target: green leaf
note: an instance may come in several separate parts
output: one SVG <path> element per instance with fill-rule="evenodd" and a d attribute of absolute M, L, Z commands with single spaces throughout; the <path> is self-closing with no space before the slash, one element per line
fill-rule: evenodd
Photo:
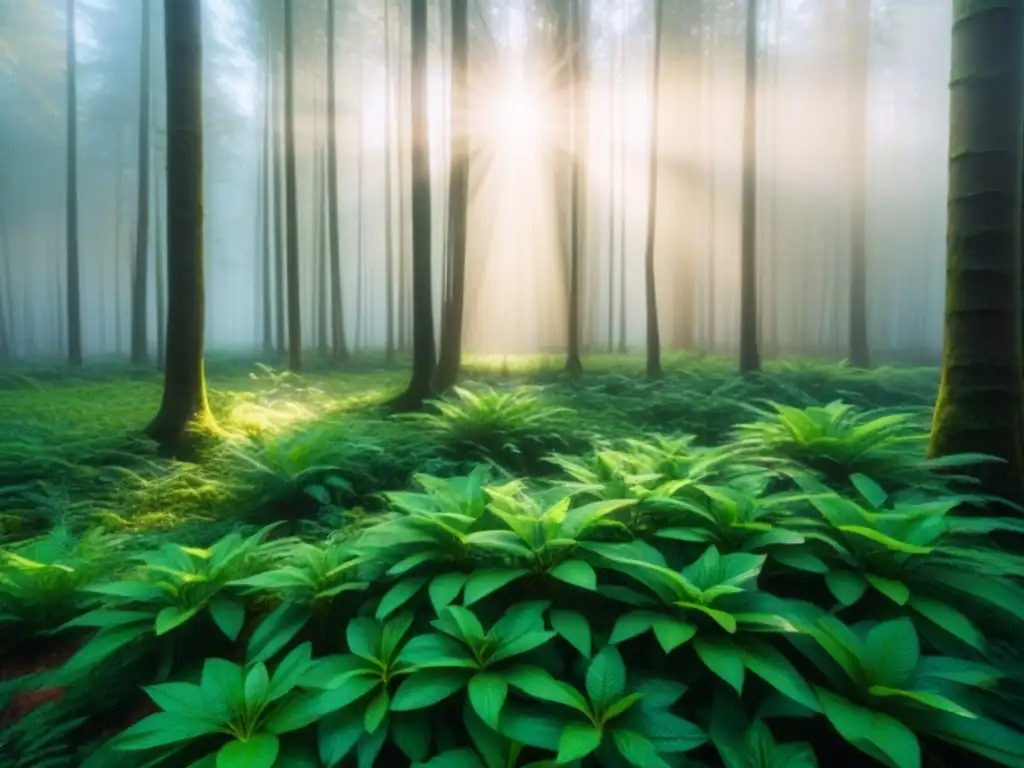
<path fill-rule="evenodd" d="M 909 617 L 885 622 L 874 626 L 867 634 L 865 646 L 865 666 L 869 683 L 890 688 L 899 688 L 909 681 L 916 669 L 920 658 L 920 649 L 917 634 Z"/>
<path fill-rule="evenodd" d="M 201 606 L 194 607 L 186 609 L 182 609 L 176 606 L 170 606 L 162 609 L 157 615 L 155 622 L 155 635 L 161 636 L 186 623 L 200 610 Z"/>
<path fill-rule="evenodd" d="M 577 611 L 557 609 L 551 611 L 550 616 L 552 627 L 556 633 L 564 639 L 586 658 L 591 657 L 592 637 L 591 628 L 585 616 Z"/>
<path fill-rule="evenodd" d="M 597 576 L 593 567 L 587 562 L 580 560 L 567 560 L 558 565 L 549 572 L 551 576 L 562 581 L 580 588 L 592 591 L 597 589 Z"/>
<path fill-rule="evenodd" d="M 734 643 L 728 640 L 698 636 L 693 641 L 695 651 L 707 668 L 731 686 L 738 694 L 742 694 L 745 675 L 745 669 L 742 657 L 739 650 Z"/>
<path fill-rule="evenodd" d="M 468 607 L 525 575 L 527 571 L 523 569 L 482 569 L 475 572 L 468 578 L 463 590 L 463 605 Z"/>
<path fill-rule="evenodd" d="M 150 716 L 131 726 L 116 737 L 115 745 L 117 749 L 128 751 L 145 750 L 192 740 L 204 736 L 220 732 L 221 728 L 220 724 L 212 720 L 161 712 Z"/>
<path fill-rule="evenodd" d="M 428 589 L 428 594 L 435 613 L 439 615 L 449 604 L 453 602 L 462 590 L 469 576 L 463 573 L 453 572 L 441 574 L 433 578 Z"/>
<path fill-rule="evenodd" d="M 424 577 L 409 577 L 398 582 L 382 597 L 375 616 L 378 621 L 382 621 L 395 611 L 404 605 L 426 585 L 428 578 Z"/>
<path fill-rule="evenodd" d="M 858 574 L 848 571 L 838 571 L 830 571 L 825 574 L 826 585 L 834 597 L 844 606 L 853 606 L 864 596 L 869 584 Z"/>
<path fill-rule="evenodd" d="M 903 698 L 914 702 L 922 706 L 946 712 L 971 719 L 976 719 L 977 715 L 942 695 L 929 691 L 918 691 L 894 689 L 883 686 L 871 686 L 868 691 L 869 695 L 881 697 L 894 697 Z"/>
<path fill-rule="evenodd" d="M 633 705 L 642 700 L 644 694 L 637 692 L 626 695 L 607 707 L 602 716 L 602 722 L 606 724 L 631 709 Z"/>
<path fill-rule="evenodd" d="M 842 737 L 852 745 L 874 758 L 897 768 L 921 768 L 920 746 L 914 733 L 900 722 L 889 716 L 860 707 L 825 689 L 817 688 L 817 695 L 826 716 Z"/>
<path fill-rule="evenodd" d="M 216 768 L 272 768 L 277 759 L 280 746 L 278 737 L 272 734 L 264 733 L 259 733 L 244 741 L 235 740 L 226 744 L 218 751 L 216 759 Z"/>
<path fill-rule="evenodd" d="M 557 680 L 546 671 L 538 667 L 532 667 L 522 666 L 505 673 L 505 678 L 508 683 L 532 698 L 568 706 L 589 717 L 591 713 L 589 705 L 583 695 L 571 685 Z"/>
<path fill-rule="evenodd" d="M 354 749 L 356 744 L 365 732 L 363 718 L 353 711 L 354 706 L 328 714 L 319 721 L 317 729 L 318 750 L 321 761 L 329 768 L 334 768 Z"/>
<path fill-rule="evenodd" d="M 792 663 L 777 649 L 768 643 L 760 642 L 748 642 L 741 650 L 742 663 L 751 672 L 764 680 L 781 693 L 794 701 L 815 712 L 820 712 L 821 709 L 813 690 Z"/>
<path fill-rule="evenodd" d="M 391 713 L 389 735 L 392 741 L 411 761 L 416 762 L 425 759 L 430 750 L 432 724 L 427 712 L 423 711 L 402 713 Z"/>
<path fill-rule="evenodd" d="M 246 653 L 248 662 L 266 661 L 271 658 L 295 638 L 309 620 L 311 614 L 308 607 L 285 601 L 264 618 L 257 627 L 247 645 Z"/>
<path fill-rule="evenodd" d="M 364 726 L 368 734 L 374 734 L 382 723 L 389 712 L 390 699 L 386 690 L 381 690 L 369 703 L 364 713 Z"/>
<path fill-rule="evenodd" d="M 268 701 L 276 701 L 294 688 L 311 664 L 312 646 L 311 642 L 305 642 L 295 648 L 287 654 L 274 671 L 268 696 Z"/>
<path fill-rule="evenodd" d="M 242 669 L 237 665 L 227 660 L 216 658 L 208 658 L 204 663 L 201 675 L 200 687 L 206 713 L 224 722 L 230 721 L 240 711 L 244 708 L 244 679 Z"/>
<path fill-rule="evenodd" d="M 468 687 L 469 700 L 475 711 L 486 724 L 497 731 L 499 725 L 499 718 L 508 693 L 508 684 L 501 676 L 493 673 L 484 672 L 476 675 L 470 679 Z"/>
<path fill-rule="evenodd" d="M 127 580 L 83 587 L 83 591 L 124 599 L 128 601 L 165 603 L 168 599 L 168 593 L 158 585 L 146 581 L 136 580 Z"/>
<path fill-rule="evenodd" d="M 339 690 L 330 690 L 297 694 L 290 697 L 277 707 L 265 722 L 263 728 L 269 733 L 282 734 L 299 730 L 320 720 L 329 714 L 337 711 L 351 702 L 348 692 Z M 361 716 L 358 720 L 360 732 L 364 730 Z"/>
<path fill-rule="evenodd" d="M 399 686 L 392 701 L 391 708 L 395 712 L 416 710 L 429 707 L 451 696 L 465 685 L 469 676 L 466 671 L 446 669 L 426 669 L 408 676 Z"/>
<path fill-rule="evenodd" d="M 669 764 L 659 755 L 657 749 L 653 743 L 641 734 L 635 731 L 626 729 L 615 729 L 612 733 L 614 743 L 618 751 L 629 764 L 638 768 L 670 768 Z"/>
<path fill-rule="evenodd" d="M 625 665 L 619 652 L 615 646 L 609 645 L 602 649 L 591 661 L 586 674 L 585 682 L 587 693 L 594 708 L 599 711 L 603 711 L 614 702 L 621 698 L 625 690 L 626 684 L 626 670 Z"/>
<path fill-rule="evenodd" d="M 156 705 L 166 712 L 187 717 L 197 717 L 203 712 L 202 692 L 198 685 L 181 682 L 170 682 L 147 687 L 143 689 Z"/>
<path fill-rule="evenodd" d="M 982 634 L 966 616 L 946 603 L 928 597 L 912 596 L 908 602 L 909 606 L 931 622 L 978 650 L 982 650 L 984 646 L 984 638 Z"/>
<path fill-rule="evenodd" d="M 244 689 L 244 696 L 246 711 L 254 713 L 266 702 L 270 689 L 270 680 L 266 666 L 261 662 L 254 665 L 248 672 L 245 678 Z"/>
<path fill-rule="evenodd" d="M 900 606 L 906 605 L 910 597 L 910 589 L 902 582 L 868 573 L 864 576 L 870 584 L 878 591 Z"/>
<path fill-rule="evenodd" d="M 617 619 L 612 631 L 609 643 L 615 645 L 636 637 L 652 629 L 654 622 L 663 618 L 662 614 L 649 611 L 634 611 L 622 615 Z"/>
<path fill-rule="evenodd" d="M 668 654 L 693 638 L 698 630 L 695 626 L 685 622 L 667 617 L 656 619 L 653 625 L 653 632 L 664 652 Z"/>
<path fill-rule="evenodd" d="M 559 742 L 556 761 L 559 765 L 582 759 L 595 751 L 600 747 L 602 740 L 602 733 L 591 724 L 575 723 L 570 723 L 563 730 Z"/>
<path fill-rule="evenodd" d="M 245 621 L 245 607 L 240 603 L 227 598 L 217 596 L 209 603 L 209 610 L 213 621 L 229 640 L 236 641 Z"/>
<path fill-rule="evenodd" d="M 446 751 L 426 762 L 414 764 L 413 768 L 488 768 L 477 754 L 469 748 L 461 748 Z"/>
<path fill-rule="evenodd" d="M 358 617 L 349 621 L 346 630 L 346 639 L 350 652 L 357 656 L 371 662 L 377 661 L 380 654 L 381 636 L 381 629 L 378 623 L 369 617 Z"/>

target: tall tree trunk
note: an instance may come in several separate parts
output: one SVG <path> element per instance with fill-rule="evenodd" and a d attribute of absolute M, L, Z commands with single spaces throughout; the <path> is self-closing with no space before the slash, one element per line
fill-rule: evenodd
<path fill-rule="evenodd" d="M 850 115 L 849 156 L 851 179 L 850 191 L 851 221 L 849 348 L 850 363 L 855 366 L 868 368 L 869 360 L 867 317 L 866 258 L 866 173 L 867 117 L 871 0 L 848 3 L 847 29 L 849 36 L 849 92 Z"/>
<path fill-rule="evenodd" d="M 331 267 L 331 354 L 333 363 L 338 364 L 348 361 L 349 355 L 345 334 L 342 285 L 339 223 L 337 130 L 336 85 L 336 45 L 335 0 L 328 0 L 328 32 L 327 36 L 328 80 L 327 126 L 328 130 L 327 153 L 328 215 L 330 261 Z"/>
<path fill-rule="evenodd" d="M 140 53 L 140 63 L 138 159 L 139 167 L 138 177 L 137 216 L 135 239 L 135 263 L 133 273 L 131 338 L 131 362 L 137 364 L 148 363 L 148 273 L 150 161 L 150 72 L 151 0 L 141 0 L 142 34 Z"/>
<path fill-rule="evenodd" d="M 646 332 L 646 372 L 649 377 L 661 376 L 660 340 L 655 273 L 655 249 L 657 220 L 659 128 L 659 112 L 660 100 L 662 31 L 664 14 L 664 0 L 655 0 L 654 38 L 649 160 L 649 196 L 645 258 Z"/>
<path fill-rule="evenodd" d="M 436 358 L 432 301 L 431 228 L 431 188 L 429 157 L 427 48 L 428 42 L 427 4 L 421 0 L 410 0 L 411 12 L 411 70 L 413 74 L 411 94 L 412 139 L 413 342 L 413 360 L 411 381 L 407 389 L 393 404 L 398 409 L 417 409 L 431 395 Z"/>
<path fill-rule="evenodd" d="M 119 356 L 123 350 L 122 337 L 123 327 L 122 290 L 123 246 L 124 246 L 123 231 L 125 162 L 124 153 L 125 144 L 123 132 L 119 131 L 118 138 L 115 191 L 115 212 L 112 285 L 114 297 L 114 342 L 115 352 Z"/>
<path fill-rule="evenodd" d="M 328 338 L 328 255 L 325 230 L 327 209 L 326 205 L 327 199 L 325 178 L 326 164 L 326 154 L 322 146 L 317 151 L 316 167 L 317 171 L 317 188 L 315 202 L 317 209 L 316 249 L 317 257 L 317 344 L 319 354 L 326 359 L 329 353 Z"/>
<path fill-rule="evenodd" d="M 627 353 L 627 311 L 626 306 L 627 294 L 626 246 L 627 242 L 626 183 L 626 123 L 624 111 L 620 108 L 619 113 L 619 213 L 619 319 L 617 352 L 621 354 Z M 619 70 L 624 93 L 629 91 L 626 75 L 626 47 L 628 39 L 625 28 L 622 30 L 618 47 L 619 61 Z M 628 11 L 627 0 L 623 0 L 620 11 L 623 19 L 627 18 Z"/>
<path fill-rule="evenodd" d="M 165 366 L 166 352 L 167 316 L 166 299 L 167 291 L 165 277 L 164 242 L 165 234 L 162 226 L 160 184 L 157 180 L 154 192 L 155 199 L 154 216 L 154 248 L 157 340 L 157 364 L 162 370 Z"/>
<path fill-rule="evenodd" d="M 292 372 L 302 371 L 302 346 L 299 257 L 297 185 L 295 132 L 295 87 L 293 21 L 294 5 L 293 0 L 285 0 L 285 29 L 284 33 L 285 69 L 284 95 L 285 103 L 285 191 L 287 254 L 286 265 L 287 303 L 288 367 Z"/>
<path fill-rule="evenodd" d="M 435 377 L 435 390 L 444 393 L 456 383 L 461 365 L 468 219 L 469 156 L 469 122 L 467 118 L 470 113 L 468 79 L 469 66 L 468 31 L 468 0 L 452 0 L 452 47 L 451 51 L 452 86 L 449 93 L 451 116 L 451 148 L 449 182 L 449 242 L 451 262 L 449 302 L 442 331 L 440 356 Z"/>
<path fill-rule="evenodd" d="M 408 167 L 407 156 L 410 146 L 406 113 L 402 106 L 406 101 L 407 84 L 411 84 L 411 70 L 405 62 L 403 41 L 407 39 L 404 35 L 399 35 L 399 70 L 396 87 L 398 96 L 395 101 L 399 105 L 397 117 L 398 141 L 398 179 L 399 195 L 398 208 L 399 230 L 398 263 L 398 304 L 397 308 L 398 348 L 403 352 L 409 349 L 410 337 L 410 283 L 409 224 L 407 214 L 407 200 L 410 186 L 407 182 L 407 173 Z M 400 29 L 403 20 L 400 16 Z"/>
<path fill-rule="evenodd" d="M 608 128 L 608 193 L 607 201 L 608 215 L 608 244 L 607 303 L 607 353 L 612 354 L 614 347 L 614 338 L 615 258 L 615 215 L 616 211 L 615 186 L 615 140 L 616 136 L 615 125 L 616 76 L 615 57 L 610 52 L 609 61 L 608 114 L 607 112 Z"/>
<path fill-rule="evenodd" d="M 929 450 L 931 457 L 972 451 L 992 455 L 1006 462 L 988 467 L 986 491 L 1000 494 L 1016 502 L 1024 501 L 1022 441 L 1024 434 L 1024 386 L 1022 382 L 1020 280 L 1020 207 L 1024 113 L 1024 3 L 995 4 L 961 3 L 954 4 L 950 116 L 947 264 L 944 356 Z"/>
<path fill-rule="evenodd" d="M 278 85 L 274 89 L 273 107 L 274 115 L 274 200 L 273 204 L 275 263 L 275 337 L 277 354 L 280 358 L 284 358 L 286 347 L 286 294 L 285 265 L 286 257 L 284 227 L 285 219 L 283 202 L 285 181 L 284 174 L 284 131 L 282 130 L 285 119 L 283 100 L 285 72 L 282 66 L 278 66 L 278 56 L 275 48 L 274 57 L 274 70 L 278 78 Z"/>
<path fill-rule="evenodd" d="M 584 12 L 581 6 L 581 0 L 572 0 L 571 11 L 570 33 L 572 146 L 571 155 L 571 194 L 568 319 L 568 339 L 566 363 L 566 370 L 572 377 L 582 374 L 583 369 L 580 351 L 580 261 L 582 257 L 584 238 L 583 227 L 586 161 L 586 86 L 584 46 Z"/>
<path fill-rule="evenodd" d="M 67 0 L 66 62 L 67 70 L 67 88 L 66 99 L 67 121 L 66 128 L 67 150 L 66 189 L 66 243 L 67 253 L 66 272 L 68 339 L 68 364 L 73 367 L 80 367 L 83 361 L 81 310 L 81 299 L 78 222 L 77 171 L 77 99 L 76 76 L 76 0 Z"/>
<path fill-rule="evenodd" d="M 361 43 L 358 48 L 359 63 L 358 67 L 357 102 L 356 114 L 358 121 L 357 160 L 357 237 L 356 260 L 356 317 L 354 347 L 356 351 L 365 346 L 365 307 L 366 299 L 364 281 L 364 232 L 365 126 L 364 99 L 364 72 L 363 57 L 364 53 Z"/>
<path fill-rule="evenodd" d="M 273 328 L 271 211 L 270 200 L 270 181 L 272 169 L 272 70 L 273 52 L 268 33 L 265 48 L 265 65 L 263 98 L 264 104 L 263 129 L 261 156 L 262 175 L 261 180 L 260 203 L 262 261 L 261 265 L 262 347 L 264 355 L 269 357 L 273 352 L 274 347 Z"/>
<path fill-rule="evenodd" d="M 392 208 L 392 145 L 393 117 L 390 6 L 392 0 L 384 0 L 384 81 L 385 121 L 384 154 L 385 158 L 384 179 L 385 208 L 384 212 L 385 226 L 385 316 L 385 360 L 389 362 L 393 361 L 395 350 L 395 297 Z"/>
<path fill-rule="evenodd" d="M 203 257 L 203 158 L 201 0 L 165 0 L 165 32 L 168 146 L 167 153 L 167 191 L 169 252 L 168 257 L 169 297 L 167 352 L 164 392 L 160 410 L 146 432 L 168 452 L 178 457 L 190 457 L 193 446 L 190 438 L 196 430 L 209 430 L 214 426 L 206 395 L 203 357 L 205 303 Z"/>
<path fill-rule="evenodd" d="M 745 87 L 742 190 L 742 227 L 740 341 L 739 366 L 742 374 L 760 371 L 760 357 L 758 343 L 757 273 L 756 256 L 757 122 L 757 10 L 758 0 L 748 0 L 747 7 L 745 61 Z"/>

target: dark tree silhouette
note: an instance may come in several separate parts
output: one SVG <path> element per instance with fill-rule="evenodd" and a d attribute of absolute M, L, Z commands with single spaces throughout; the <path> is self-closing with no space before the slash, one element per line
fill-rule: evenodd
<path fill-rule="evenodd" d="M 151 55 L 150 51 L 151 25 L 151 0 L 141 0 L 142 32 L 141 36 L 140 63 L 138 159 L 139 171 L 138 175 L 137 216 L 135 236 L 135 257 L 133 273 L 131 334 L 131 362 L 142 365 L 148 361 L 148 263 L 150 192 L 150 85 Z"/>
<path fill-rule="evenodd" d="M 67 88 L 66 99 L 67 121 L 66 134 L 67 142 L 66 215 L 66 286 L 68 363 L 73 367 L 80 367 L 83 362 L 78 217 L 77 172 L 77 113 L 75 9 L 77 0 L 67 0 L 66 60 L 67 64 Z"/>

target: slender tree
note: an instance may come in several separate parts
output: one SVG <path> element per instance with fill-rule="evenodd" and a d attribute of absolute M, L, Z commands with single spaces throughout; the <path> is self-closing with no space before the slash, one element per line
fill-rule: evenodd
<path fill-rule="evenodd" d="M 384 99 L 385 105 L 384 166 L 384 196 L 385 254 L 385 358 L 389 363 L 393 360 L 395 352 L 395 299 L 392 204 L 392 154 L 393 119 L 390 4 L 392 0 L 384 0 Z"/>
<path fill-rule="evenodd" d="M 582 256 L 584 233 L 583 229 L 586 158 L 586 109 L 584 63 L 585 34 L 584 29 L 584 11 L 580 0 L 572 0 L 570 12 L 570 67 L 572 151 L 570 162 L 571 207 L 570 220 L 568 322 L 568 344 L 565 370 L 574 377 L 582 374 L 580 318 L 581 313 L 580 278 L 580 263 Z"/>
<path fill-rule="evenodd" d="M 156 182 L 154 192 L 155 201 L 154 212 L 154 252 L 155 272 L 157 364 L 162 370 L 165 366 L 166 354 L 167 311 L 166 303 L 167 289 L 165 275 L 164 246 L 165 233 L 162 224 L 162 207 L 159 182 Z"/>
<path fill-rule="evenodd" d="M 935 407 L 929 453 L 936 457 L 965 452 L 977 452 L 996 456 L 1004 462 L 989 469 L 989 490 L 1019 502 L 1024 500 L 1024 388 L 1021 357 L 1021 315 L 1020 210 L 1024 114 L 1024 3 L 954 3 L 950 117 L 945 326 L 945 342 L 939 393 Z"/>
<path fill-rule="evenodd" d="M 331 358 L 333 363 L 338 364 L 348 361 L 349 355 L 345 334 L 342 289 L 340 239 L 338 215 L 339 202 L 338 187 L 337 120 L 336 93 L 337 89 L 335 72 L 336 44 L 335 0 L 328 0 L 327 43 L 328 90 L 327 103 L 327 140 L 328 230 L 331 276 Z"/>
<path fill-rule="evenodd" d="M 135 235 L 135 259 L 133 273 L 131 335 L 131 361 L 136 364 L 148 363 L 148 273 L 150 165 L 150 81 L 151 59 L 150 49 L 151 27 L 151 0 L 141 0 L 141 12 L 142 22 L 140 56 L 138 163 L 137 217 Z"/>
<path fill-rule="evenodd" d="M 645 258 L 646 334 L 646 372 L 649 377 L 660 376 L 662 372 L 655 267 L 655 253 L 657 218 L 658 184 L 659 118 L 661 74 L 661 57 L 664 11 L 664 0 L 655 0 L 654 38 L 649 160 L 649 196 Z"/>
<path fill-rule="evenodd" d="M 451 142 L 449 188 L 449 245 L 451 260 L 450 277 L 450 293 L 442 331 L 440 356 L 435 377 L 435 389 L 439 392 L 447 391 L 456 383 L 461 363 L 468 219 L 469 157 L 469 87 L 468 0 L 452 0 L 452 43 L 451 54 L 452 86 L 449 93 L 451 116 Z"/>
<path fill-rule="evenodd" d="M 283 202 L 285 181 L 284 162 L 284 132 L 285 112 L 283 104 L 284 82 L 284 71 L 279 62 L 280 58 L 274 47 L 273 60 L 273 70 L 277 79 L 277 84 L 273 89 L 273 97 L 272 106 L 274 114 L 273 142 L 274 146 L 274 194 L 273 205 L 275 262 L 274 267 L 275 301 L 275 343 L 278 356 L 283 358 L 286 350 L 286 310 L 287 306 L 285 272 L 286 253 L 285 246 L 285 219 Z"/>
<path fill-rule="evenodd" d="M 261 159 L 260 219 L 261 247 L 261 275 L 260 286 L 262 344 L 263 353 L 267 356 L 271 355 L 274 348 L 273 327 L 272 272 L 271 206 L 270 181 L 272 169 L 272 67 L 273 55 L 268 32 L 264 48 L 265 65 L 263 97 L 264 105 Z"/>
<path fill-rule="evenodd" d="M 210 430 L 214 424 L 207 400 L 203 362 L 205 297 L 203 259 L 203 153 L 201 0 L 164 0 L 168 141 L 167 154 L 168 262 L 169 295 L 166 368 L 164 390 L 160 410 L 146 431 L 167 452 L 180 458 L 187 457 L 192 453 L 192 437 L 198 431 Z"/>
<path fill-rule="evenodd" d="M 66 39 L 67 86 L 66 101 L 67 121 L 66 128 L 67 150 L 66 189 L 66 290 L 68 341 L 68 362 L 71 367 L 80 367 L 83 362 L 78 217 L 77 174 L 77 98 L 76 75 L 76 0 L 67 0 L 66 7 L 67 22 Z"/>
<path fill-rule="evenodd" d="M 413 258 L 412 268 L 413 328 L 413 360 L 411 381 L 406 391 L 394 401 L 393 406 L 399 409 L 417 409 L 432 394 L 436 355 L 433 315 L 431 253 L 431 200 L 428 133 L 428 73 L 427 62 L 428 36 L 427 3 L 423 0 L 410 0 L 411 29 L 412 205 L 412 236 Z"/>
<path fill-rule="evenodd" d="M 284 85 L 285 117 L 285 190 L 287 251 L 286 258 L 288 365 L 289 370 L 297 372 L 302 369 L 302 345 L 300 289 L 298 221 L 297 182 L 295 131 L 295 104 L 294 40 L 293 23 L 294 7 L 293 0 L 285 0 L 284 9 L 285 20 L 284 39 L 285 76 Z"/>
<path fill-rule="evenodd" d="M 740 339 L 739 368 L 743 374 L 759 371 L 761 364 L 758 346 L 758 326 L 756 248 L 757 130 L 757 45 L 758 23 L 757 10 L 758 0 L 747 0 L 745 60 L 745 79 L 742 196 L 741 216 L 742 220 Z"/>
<path fill-rule="evenodd" d="M 849 156 L 851 183 L 849 187 L 851 218 L 850 238 L 849 357 L 853 366 L 864 367 L 869 366 L 866 272 L 866 177 L 867 119 L 871 0 L 847 3 L 847 22 L 849 57 L 848 71 L 850 116 Z"/>

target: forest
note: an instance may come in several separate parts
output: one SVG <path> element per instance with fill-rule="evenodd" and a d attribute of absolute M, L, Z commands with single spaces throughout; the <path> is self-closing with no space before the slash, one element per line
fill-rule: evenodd
<path fill-rule="evenodd" d="M 820 764 L 921 768 L 1024 767 L 1024 162 L 1024 0 L 0 0 L 0 768 L 815 768 Z"/>

